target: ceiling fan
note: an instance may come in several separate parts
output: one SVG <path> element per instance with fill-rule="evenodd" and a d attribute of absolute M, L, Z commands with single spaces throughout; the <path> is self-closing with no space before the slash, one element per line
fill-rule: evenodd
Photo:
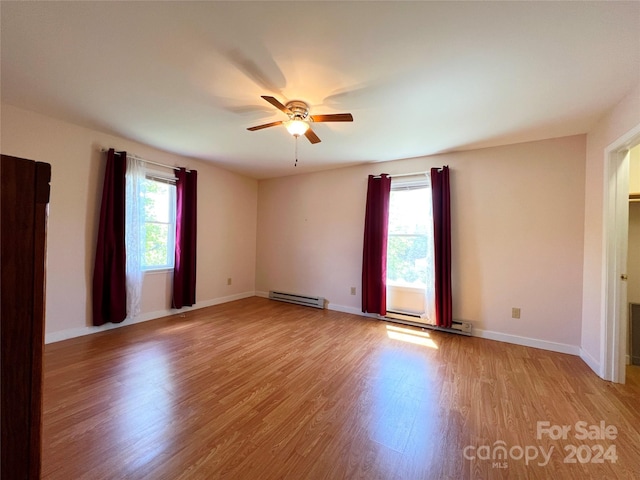
<path fill-rule="evenodd" d="M 313 144 L 318 143 L 321 141 L 310 127 L 310 122 L 353 122 L 353 116 L 349 113 L 334 114 L 314 115 L 309 115 L 309 106 L 305 102 L 297 100 L 291 101 L 284 105 L 274 97 L 268 96 L 260 96 L 265 100 L 289 116 L 289 120 L 285 121 L 278 121 L 247 128 L 250 131 L 254 131 L 284 124 L 290 134 L 296 137 L 304 134 L 307 139 Z"/>

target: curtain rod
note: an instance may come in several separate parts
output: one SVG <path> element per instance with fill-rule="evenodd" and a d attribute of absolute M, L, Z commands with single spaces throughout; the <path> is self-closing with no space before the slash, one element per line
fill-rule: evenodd
<path fill-rule="evenodd" d="M 172 166 L 153 161 L 147 160 L 134 154 L 128 153 L 127 152 L 127 156 L 134 158 L 143 162 L 146 163 L 174 170 L 180 170 L 180 167 Z M 108 152 L 109 149 L 102 148 L 101 147 L 100 152 L 104 153 Z M 187 172 L 190 172 L 192 170 L 186 169 Z M 116 153 L 120 153 L 118 152 L 116 151 Z"/>
<path fill-rule="evenodd" d="M 431 172 L 427 171 L 422 171 L 420 172 L 416 172 L 400 174 L 388 174 L 389 177 L 394 178 L 409 176 L 427 175 Z M 381 178 L 381 175 L 375 175 L 374 178 Z"/>

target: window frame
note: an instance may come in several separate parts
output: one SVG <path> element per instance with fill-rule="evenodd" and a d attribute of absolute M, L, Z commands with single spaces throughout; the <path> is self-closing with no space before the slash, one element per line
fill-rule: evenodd
<path fill-rule="evenodd" d="M 145 274 L 159 273 L 172 271 L 175 267 L 175 247 L 177 198 L 175 185 L 177 179 L 173 174 L 153 169 L 147 168 L 145 171 L 144 179 L 140 182 L 151 181 L 168 185 L 173 188 L 169 188 L 169 222 L 149 221 L 144 213 L 144 209 L 141 210 L 141 224 L 146 232 L 146 224 L 168 225 L 168 230 L 169 238 L 167 244 L 167 259 L 169 262 L 162 265 L 145 265 L 146 251 L 146 235 L 142 242 L 142 262 L 141 269 Z"/>
<path fill-rule="evenodd" d="M 392 177 L 391 192 L 398 191 L 406 191 L 422 189 L 431 190 L 431 185 L 430 178 L 426 176 L 422 176 L 424 177 L 416 178 L 399 179 L 395 181 Z M 387 269 L 387 277 L 385 280 L 387 285 L 397 288 L 410 289 L 422 289 L 426 286 L 413 284 L 399 283 L 389 279 Z M 387 242 L 389 243 L 390 237 L 423 237 L 428 240 L 429 233 L 391 233 L 390 228 L 389 227 L 387 234 Z M 387 263 L 389 256 L 389 250 L 387 250 Z"/>

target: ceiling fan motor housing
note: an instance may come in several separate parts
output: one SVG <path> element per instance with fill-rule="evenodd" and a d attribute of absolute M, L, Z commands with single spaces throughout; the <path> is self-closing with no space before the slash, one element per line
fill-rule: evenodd
<path fill-rule="evenodd" d="M 308 116 L 309 112 L 309 106 L 304 102 L 298 100 L 294 100 L 287 103 L 286 107 L 293 113 L 289 115 L 292 120 L 306 120 Z"/>

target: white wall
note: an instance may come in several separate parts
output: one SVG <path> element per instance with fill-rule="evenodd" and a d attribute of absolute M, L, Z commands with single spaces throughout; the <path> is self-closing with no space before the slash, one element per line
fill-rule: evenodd
<path fill-rule="evenodd" d="M 304 175 L 259 181 L 256 290 L 262 293 L 272 289 L 325 296 L 333 309 L 360 312 L 362 249 L 367 175 L 383 172 L 393 174 L 428 170 L 432 166 L 450 165 L 451 171 L 452 207 L 454 318 L 471 321 L 485 336 L 577 353 L 581 332 L 585 136 L 563 138 L 399 161 L 370 164 Z M 511 307 L 522 308 L 522 319 L 511 319 Z M 350 296 L 351 286 L 357 287 L 357 296 Z"/>
<path fill-rule="evenodd" d="M 257 181 L 216 167 L 210 164 L 156 150 L 141 144 L 74 125 L 8 105 L 2 105 L 1 120 L 1 149 L 3 154 L 47 162 L 52 165 L 52 175 L 47 244 L 48 254 L 46 308 L 46 332 L 48 341 L 91 332 L 91 285 L 105 158 L 98 147 L 112 147 L 134 153 L 147 159 L 170 165 L 176 165 L 198 170 L 198 230 L 196 307 L 254 294 L 257 202 Z M 146 274 L 144 282 L 141 319 L 155 318 L 169 313 L 170 304 L 171 272 Z M 232 286 L 227 285 L 227 277 L 232 277 Z"/>
<path fill-rule="evenodd" d="M 601 340 L 602 342 L 601 327 L 604 316 L 603 294 L 604 280 L 603 261 L 605 257 L 604 242 L 604 184 L 605 150 L 609 145 L 640 124 L 640 83 L 636 88 L 631 92 L 587 134 L 585 197 L 584 253 L 583 270 L 583 280 L 582 333 L 581 337 L 582 357 L 595 372 L 600 373 Z"/>

